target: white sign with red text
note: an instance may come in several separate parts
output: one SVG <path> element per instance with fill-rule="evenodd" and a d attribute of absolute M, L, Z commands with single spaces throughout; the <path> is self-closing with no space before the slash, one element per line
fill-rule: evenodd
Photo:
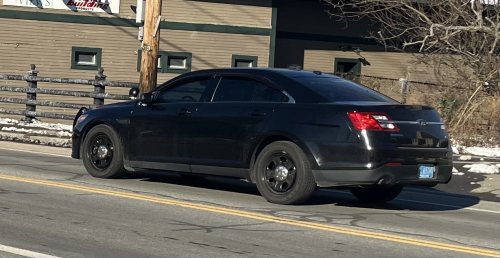
<path fill-rule="evenodd" d="M 3 0 L 3 5 L 19 6 L 26 7 L 33 7 L 41 9 L 59 9 L 75 11 L 104 12 L 109 13 L 114 13 L 118 14 L 120 6 L 120 0 Z"/>

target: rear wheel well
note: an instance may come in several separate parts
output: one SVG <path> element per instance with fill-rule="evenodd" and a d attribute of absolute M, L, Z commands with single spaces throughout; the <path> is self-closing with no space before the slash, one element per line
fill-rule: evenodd
<path fill-rule="evenodd" d="M 281 135 L 273 135 L 264 139 L 259 145 L 254 152 L 251 159 L 250 166 L 250 178 L 251 182 L 255 182 L 255 175 L 253 171 L 253 168 L 255 163 L 258 156 L 265 147 L 274 142 L 281 141 L 285 141 L 294 142 L 293 140 L 285 136 Z"/>

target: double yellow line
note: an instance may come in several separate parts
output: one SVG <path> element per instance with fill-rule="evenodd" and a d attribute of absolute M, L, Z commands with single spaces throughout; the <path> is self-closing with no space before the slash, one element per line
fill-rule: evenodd
<path fill-rule="evenodd" d="M 219 207 L 169 199 L 131 193 L 103 189 L 55 182 L 44 180 L 34 179 L 5 175 L 0 175 L 0 179 L 50 186 L 100 194 L 139 200 L 171 205 L 200 210 L 225 214 L 254 219 L 314 229 L 332 232 L 359 236 L 414 245 L 472 254 L 493 257 L 500 257 L 500 252 L 497 251 L 444 243 L 394 235 L 347 228 L 319 223 L 309 222 L 283 218 L 253 212 L 249 212 Z"/>

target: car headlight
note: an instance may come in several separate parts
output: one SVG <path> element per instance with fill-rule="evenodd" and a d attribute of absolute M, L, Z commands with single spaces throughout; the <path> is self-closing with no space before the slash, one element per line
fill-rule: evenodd
<path fill-rule="evenodd" d="M 77 119 L 76 124 L 77 124 L 83 121 L 87 118 L 88 114 L 83 114 Z"/>

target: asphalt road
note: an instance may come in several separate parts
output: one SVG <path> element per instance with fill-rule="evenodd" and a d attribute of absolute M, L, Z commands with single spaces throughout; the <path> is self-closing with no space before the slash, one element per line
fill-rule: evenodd
<path fill-rule="evenodd" d="M 316 192 L 309 204 L 297 206 L 281 206 L 268 203 L 259 195 L 255 186 L 239 180 L 215 178 L 194 181 L 181 178 L 174 173 L 141 172 L 124 179 L 110 180 L 92 178 L 85 171 L 80 161 L 66 157 L 0 149 L 0 257 L 229 257 L 500 257 L 500 203 L 482 200 L 476 196 L 450 194 L 438 189 L 406 189 L 399 198 L 388 204 L 372 206 L 362 205 L 346 191 L 322 190 Z"/>

